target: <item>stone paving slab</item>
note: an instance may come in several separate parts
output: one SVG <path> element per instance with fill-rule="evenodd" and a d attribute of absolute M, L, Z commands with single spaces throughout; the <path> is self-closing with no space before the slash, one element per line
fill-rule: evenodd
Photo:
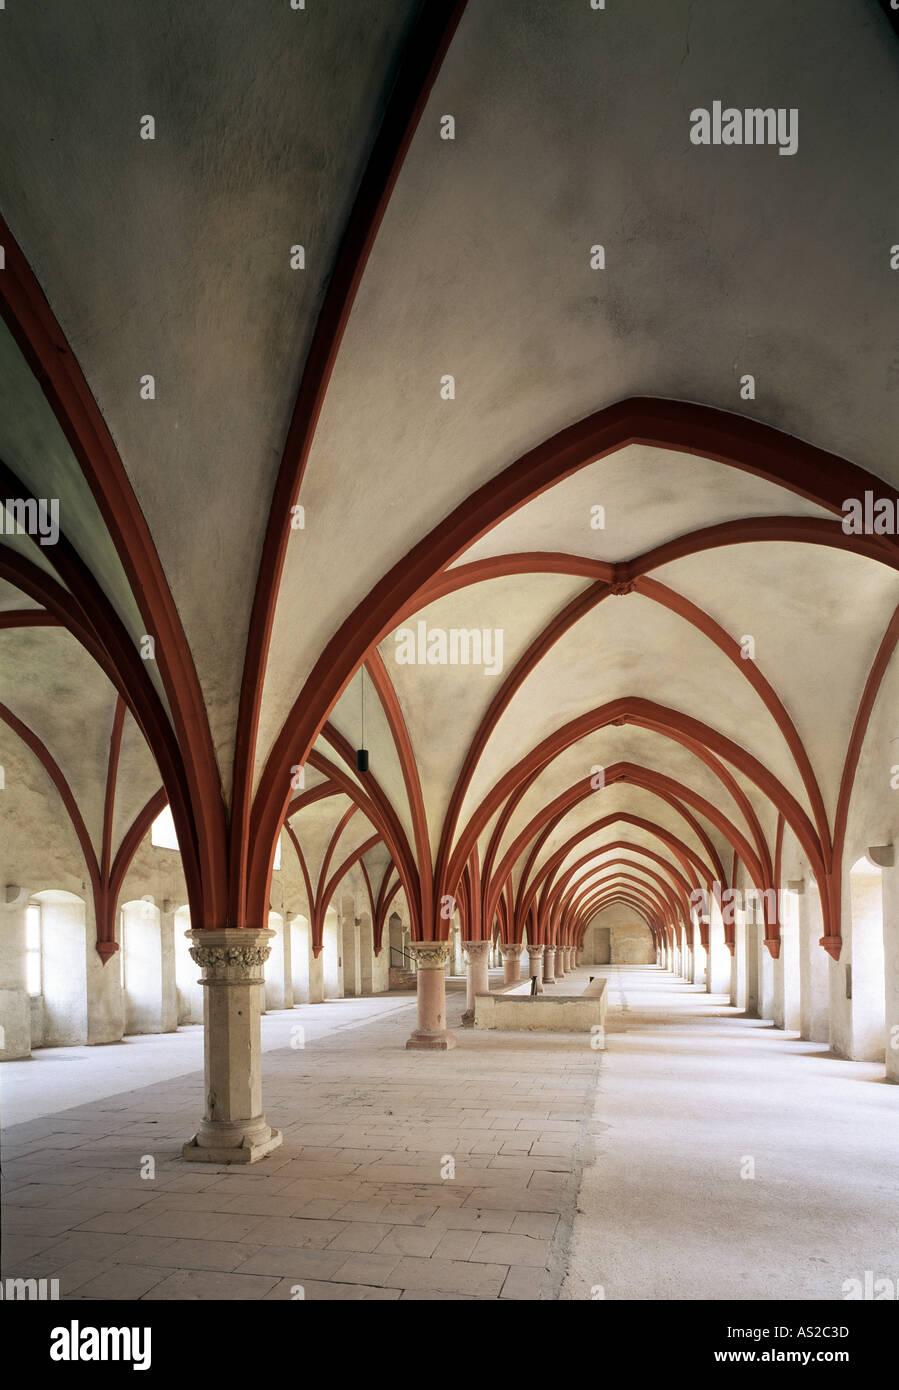
<path fill-rule="evenodd" d="M 573 1036 L 483 1035 L 457 1029 L 463 994 L 448 995 L 450 1027 L 456 1027 L 459 1046 L 449 1054 L 406 1053 L 409 1012 L 387 1013 L 354 1030 L 325 1033 L 302 1050 L 266 1050 L 264 1061 L 265 1112 L 284 1133 L 283 1147 L 250 1169 L 217 1165 L 185 1166 L 180 1147 L 194 1130 L 202 1105 L 202 1075 L 192 1072 L 27 1122 L 5 1132 L 11 1158 L 3 1182 L 3 1276 L 60 1277 L 62 1298 L 175 1299 L 515 1299 L 555 1297 L 561 1285 L 580 1172 L 592 1153 L 591 1115 L 603 1057 Z M 155 1176 L 142 1179 L 139 1168 L 148 1156 L 155 1161 Z"/>

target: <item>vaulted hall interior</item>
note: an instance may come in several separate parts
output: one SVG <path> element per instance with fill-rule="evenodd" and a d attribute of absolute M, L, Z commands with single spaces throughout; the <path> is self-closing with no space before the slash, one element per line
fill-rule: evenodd
<path fill-rule="evenodd" d="M 899 1296 L 896 1129 L 899 1100 L 899 481 L 897 399 L 899 20 L 886 1 L 365 0 L 17 3 L 0 4 L 0 900 L 0 1068 L 3 1280 L 56 1280 L 62 1299 L 840 1300 Z"/>

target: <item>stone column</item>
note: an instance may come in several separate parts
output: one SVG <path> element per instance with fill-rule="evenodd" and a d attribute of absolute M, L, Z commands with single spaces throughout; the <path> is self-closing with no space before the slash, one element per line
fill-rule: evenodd
<path fill-rule="evenodd" d="M 887 863 L 882 870 L 882 898 L 885 982 L 885 1035 L 886 1039 L 885 1060 L 887 1081 L 899 1082 L 899 867 Z M 823 998 L 819 1010 L 816 1006 L 812 1015 L 814 1030 L 808 1035 L 817 1040 L 823 1030 L 827 996 L 826 987 L 822 985 L 820 993 Z M 821 935 L 823 931 L 819 893 L 815 887 L 811 905 L 814 912 L 813 921 L 816 934 L 821 921 Z M 825 950 L 816 944 L 815 949 L 821 956 L 826 956 Z M 816 970 L 812 978 L 816 980 Z"/>
<path fill-rule="evenodd" d="M 462 940 L 461 928 L 457 925 L 454 929 L 451 974 L 457 976 L 465 973 L 464 958 L 465 943 Z"/>
<path fill-rule="evenodd" d="M 467 987 L 466 1010 L 462 1017 L 464 1022 L 474 1022 L 475 996 L 489 992 L 488 964 L 490 947 L 490 941 L 463 941 L 462 947 L 467 968 Z"/>
<path fill-rule="evenodd" d="M 181 1149 L 183 1158 L 191 1161 L 252 1163 L 282 1144 L 282 1134 L 269 1126 L 262 1109 L 260 1017 L 263 1004 L 263 968 L 274 933 L 267 929 L 226 929 L 188 931 L 191 957 L 201 969 L 204 998 L 204 1063 L 206 1108 L 196 1136 Z"/>
<path fill-rule="evenodd" d="M 543 961 L 545 946 L 541 944 L 528 944 L 527 949 L 529 960 L 529 975 L 532 980 L 536 975 L 538 993 L 543 992 Z"/>
<path fill-rule="evenodd" d="M 576 951 L 574 947 L 570 946 L 566 948 L 566 973 L 569 973 L 576 968 Z"/>
<path fill-rule="evenodd" d="M 557 981 L 562 980 L 568 972 L 567 959 L 567 952 L 565 946 L 557 944 L 555 947 L 554 974 Z"/>
<path fill-rule="evenodd" d="M 545 949 L 543 968 L 543 983 L 554 983 L 556 978 L 555 970 L 556 952 L 556 948 L 552 945 L 548 944 Z"/>
<path fill-rule="evenodd" d="M 3 929 L 0 933 L 0 1014 L 3 1020 L 3 1029 L 0 1033 L 0 1062 L 31 1057 L 31 1001 L 27 991 L 26 970 L 26 912 L 29 896 L 29 890 L 16 885 L 7 885 Z"/>
<path fill-rule="evenodd" d="M 502 952 L 505 984 L 513 983 L 521 979 L 521 946 L 519 942 L 512 944 L 501 944 L 500 948 Z"/>
<path fill-rule="evenodd" d="M 457 1045 L 453 1035 L 446 1027 L 445 969 L 450 955 L 450 943 L 437 941 L 410 942 L 409 950 L 417 966 L 417 991 L 418 1013 L 417 1026 L 406 1044 L 406 1050 L 450 1050 Z"/>

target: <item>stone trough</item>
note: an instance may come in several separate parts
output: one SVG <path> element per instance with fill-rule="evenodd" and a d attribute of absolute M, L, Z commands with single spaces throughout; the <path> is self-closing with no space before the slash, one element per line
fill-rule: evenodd
<path fill-rule="evenodd" d="M 605 1019 L 607 1003 L 606 979 L 597 977 L 591 981 L 581 993 L 576 995 L 546 994 L 531 995 L 531 981 L 527 979 L 502 986 L 492 992 L 475 995 L 475 1028 L 509 1031 L 542 1031 L 566 1033 L 587 1033 L 591 1035 L 591 1045 L 598 1050 L 605 1048 Z"/>

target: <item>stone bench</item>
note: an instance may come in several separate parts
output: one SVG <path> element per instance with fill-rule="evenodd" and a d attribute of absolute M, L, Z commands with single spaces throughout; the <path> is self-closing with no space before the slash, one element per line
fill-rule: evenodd
<path fill-rule="evenodd" d="M 542 1031 L 591 1034 L 591 1046 L 598 1050 L 605 1048 L 605 1021 L 607 1002 L 606 979 L 598 976 L 578 995 L 551 994 L 530 995 L 531 981 L 527 979 L 502 986 L 495 991 L 476 995 L 474 1028 L 510 1031 Z"/>

